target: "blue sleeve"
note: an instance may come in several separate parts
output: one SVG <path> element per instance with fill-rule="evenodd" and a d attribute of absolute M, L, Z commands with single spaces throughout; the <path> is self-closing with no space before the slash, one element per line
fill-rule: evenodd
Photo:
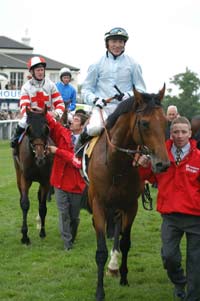
<path fill-rule="evenodd" d="M 74 111 L 76 108 L 76 91 L 74 88 L 72 94 L 71 98 L 71 102 L 69 106 L 69 110 L 72 111 Z"/>
<path fill-rule="evenodd" d="M 91 105 L 92 105 L 96 97 L 95 92 L 97 83 L 98 75 L 98 68 L 97 64 L 93 64 L 88 68 L 88 72 L 85 80 L 83 83 L 81 92 L 84 103 Z"/>

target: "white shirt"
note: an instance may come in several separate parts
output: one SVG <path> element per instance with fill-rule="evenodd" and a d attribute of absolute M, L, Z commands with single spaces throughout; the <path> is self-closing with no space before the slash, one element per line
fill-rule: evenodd
<path fill-rule="evenodd" d="M 181 152 L 180 157 L 181 155 L 181 161 L 190 151 L 190 146 L 191 148 L 189 141 L 185 146 L 181 148 Z M 175 160 L 176 160 L 176 152 L 177 148 L 173 142 L 173 144 L 171 150 L 172 153 Z"/>

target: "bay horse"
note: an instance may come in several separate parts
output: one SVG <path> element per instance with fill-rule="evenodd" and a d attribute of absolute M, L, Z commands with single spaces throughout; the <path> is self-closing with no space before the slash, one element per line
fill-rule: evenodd
<path fill-rule="evenodd" d="M 152 170 L 158 173 L 166 170 L 170 164 L 165 146 L 165 136 L 166 118 L 162 107 L 161 102 L 164 97 L 165 89 L 165 84 L 158 94 L 153 94 L 141 93 L 133 87 L 134 96 L 134 100 L 130 111 L 122 114 L 118 117 L 113 126 L 109 130 L 105 128 L 99 139 L 94 147 L 93 152 L 89 161 L 88 171 L 89 183 L 88 192 L 89 204 L 93 217 L 93 224 L 96 232 L 97 246 L 96 254 L 97 274 L 96 301 L 101 301 L 105 298 L 104 283 L 104 270 L 108 255 L 105 233 L 107 217 L 110 209 L 114 210 L 116 215 L 116 225 L 115 230 L 119 235 L 120 241 L 115 237 L 115 244 L 119 243 L 119 247 L 122 254 L 120 269 L 120 285 L 128 285 L 127 274 L 128 274 L 127 261 L 128 254 L 130 247 L 130 236 L 132 224 L 137 213 L 138 205 L 138 199 L 143 190 L 144 184 L 140 180 L 138 168 L 133 166 L 132 162 L 136 159 L 136 154 L 146 154 L 150 156 L 152 165 Z"/>
<path fill-rule="evenodd" d="M 26 108 L 27 118 L 27 125 L 24 136 L 21 142 L 18 146 L 18 154 L 13 156 L 16 174 L 18 188 L 20 195 L 20 204 L 23 216 L 23 220 L 21 230 L 22 235 L 21 242 L 24 244 L 30 244 L 30 240 L 28 234 L 27 215 L 30 207 L 29 190 L 33 182 L 39 182 L 39 187 L 37 195 L 39 203 L 39 215 L 41 220 L 40 237 L 43 238 L 46 236 L 45 227 L 45 219 L 47 211 L 46 202 L 47 196 L 50 186 L 49 182 L 52 163 L 52 156 L 47 154 L 46 150 L 49 136 L 49 128 L 45 118 L 46 110 L 40 111 Z"/>

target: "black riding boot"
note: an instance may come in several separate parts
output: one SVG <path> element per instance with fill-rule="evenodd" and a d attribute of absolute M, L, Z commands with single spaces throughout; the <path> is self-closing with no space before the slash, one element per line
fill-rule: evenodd
<path fill-rule="evenodd" d="M 21 127 L 18 125 L 15 132 L 14 136 L 11 138 L 11 142 L 10 144 L 11 148 L 16 148 L 20 135 L 24 132 L 25 129 Z"/>
<path fill-rule="evenodd" d="M 83 155 L 84 145 L 94 137 L 88 135 L 88 134 L 85 129 L 80 135 L 78 138 L 77 142 L 75 146 L 75 153 L 76 157 L 81 158 L 82 158 Z"/>

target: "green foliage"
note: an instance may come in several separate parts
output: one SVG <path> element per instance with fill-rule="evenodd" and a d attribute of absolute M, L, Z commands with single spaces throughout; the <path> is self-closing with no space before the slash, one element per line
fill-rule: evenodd
<path fill-rule="evenodd" d="M 91 216 L 85 211 L 81 211 L 81 221 L 76 242 L 73 249 L 69 252 L 64 251 L 58 228 L 58 217 L 55 199 L 47 203 L 48 211 L 46 221 L 46 227 L 47 237 L 41 241 L 36 225 L 36 220 L 38 205 L 36 194 L 38 187 L 37 183 L 33 184 L 30 190 L 31 205 L 28 216 L 29 235 L 31 240 L 31 246 L 25 246 L 20 243 L 21 235 L 20 230 L 22 222 L 22 215 L 19 203 L 19 195 L 16 185 L 15 173 L 8 141 L 0 141 L 0 214 L 1 218 L 0 227 L 0 266 L 1 270 L 0 277 L 0 301 L 7 301 L 90 301 L 94 300 L 97 272 L 95 260 L 96 242 L 95 234 L 92 224 Z M 143 210 L 140 201 L 139 211 L 132 229 L 132 242 L 128 262 L 129 272 L 128 276 L 130 287 L 123 287 L 119 286 L 119 278 L 115 279 L 105 276 L 106 301 L 120 300 L 129 301 L 165 301 L 172 300 L 172 287 L 162 266 L 160 255 L 160 215 L 154 210 L 150 212 Z M 153 190 L 152 195 L 155 200 L 157 190 Z M 112 242 L 108 240 L 108 248 L 111 249 Z"/>
<path fill-rule="evenodd" d="M 171 84 L 175 85 L 178 90 L 178 95 L 171 96 L 170 94 L 165 97 L 164 105 L 165 111 L 169 105 L 173 105 L 177 106 L 179 114 L 183 116 L 185 116 L 190 119 L 195 115 L 196 115 L 200 114 L 200 97 L 199 93 L 200 85 L 200 80 L 197 75 L 197 74 L 191 71 L 187 68 L 185 69 L 187 70 L 183 73 L 178 74 L 173 77 L 170 81 Z M 171 93 L 173 89 L 169 89 L 168 92 Z"/>

